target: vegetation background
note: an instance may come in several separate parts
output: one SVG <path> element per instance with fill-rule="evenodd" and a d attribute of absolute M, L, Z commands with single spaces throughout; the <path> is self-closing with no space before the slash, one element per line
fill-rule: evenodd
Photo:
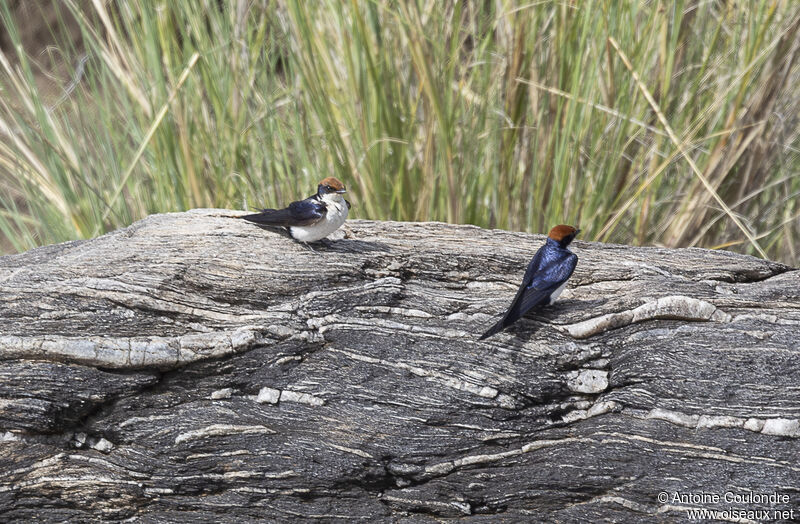
<path fill-rule="evenodd" d="M 800 150 L 798 124 L 800 117 L 800 5 L 791 1 L 602 1 L 414 0 L 406 1 L 196 0 L 190 1 L 0 0 L 0 244 L 8 251 L 101 234 L 153 213 L 200 207 L 272 207 L 311 194 L 318 179 L 332 174 L 347 183 L 355 217 L 402 220 L 436 220 L 541 233 L 558 223 L 580 224 L 585 239 L 652 245 L 723 247 L 797 264 L 800 245 Z"/>

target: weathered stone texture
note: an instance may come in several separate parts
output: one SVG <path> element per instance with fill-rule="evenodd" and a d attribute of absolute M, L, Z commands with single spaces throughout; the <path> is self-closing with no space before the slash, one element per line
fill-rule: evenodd
<path fill-rule="evenodd" d="M 136 522 L 229 522 L 286 520 L 419 522 L 448 517 L 487 522 L 547 521 L 685 521 L 687 507 L 755 509 L 753 505 L 662 503 L 657 493 L 782 492 L 792 499 L 777 508 L 800 510 L 800 273 L 778 264 L 725 252 L 626 247 L 577 241 L 572 245 L 580 260 L 570 284 L 557 304 L 480 343 L 476 338 L 507 306 L 542 236 L 442 224 L 351 221 L 352 237 L 309 248 L 227 216 L 231 211 L 199 210 L 156 216 L 94 240 L 51 246 L 0 259 L 0 520 L 50 522 L 132 518 Z"/>

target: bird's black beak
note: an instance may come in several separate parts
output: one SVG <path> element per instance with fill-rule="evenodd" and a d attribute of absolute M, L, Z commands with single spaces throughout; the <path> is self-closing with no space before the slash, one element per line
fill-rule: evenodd
<path fill-rule="evenodd" d="M 337 193 L 342 194 L 347 192 L 346 189 L 339 189 L 341 190 L 336 190 L 335 193 Z"/>

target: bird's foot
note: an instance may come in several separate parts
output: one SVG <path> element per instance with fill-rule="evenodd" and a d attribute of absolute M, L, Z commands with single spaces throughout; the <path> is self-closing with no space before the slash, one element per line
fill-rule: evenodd
<path fill-rule="evenodd" d="M 313 248 L 309 243 L 305 242 L 302 243 L 313 253 L 317 255 L 320 255 L 320 253 Z"/>

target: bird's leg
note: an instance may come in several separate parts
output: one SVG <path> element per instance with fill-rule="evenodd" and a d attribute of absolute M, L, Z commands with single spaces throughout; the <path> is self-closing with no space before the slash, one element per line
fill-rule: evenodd
<path fill-rule="evenodd" d="M 313 247 L 307 242 L 303 242 L 304 245 L 313 253 L 317 255 L 319 255 L 319 252 L 313 249 Z"/>

